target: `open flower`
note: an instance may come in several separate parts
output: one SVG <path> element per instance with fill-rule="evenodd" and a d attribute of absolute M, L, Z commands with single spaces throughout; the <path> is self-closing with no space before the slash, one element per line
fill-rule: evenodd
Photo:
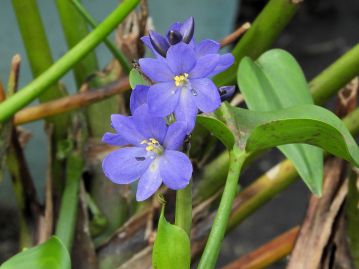
<path fill-rule="evenodd" d="M 220 96 L 217 88 L 214 84 L 208 77 L 213 74 L 218 66 L 219 55 L 210 53 L 197 57 L 195 49 L 188 44 L 181 42 L 170 47 L 167 52 L 166 58 L 159 59 L 149 58 L 143 58 L 138 61 L 142 70 L 154 83 L 148 90 L 147 102 L 149 106 L 150 112 L 157 116 L 166 116 L 174 112 L 177 120 L 186 122 L 188 134 L 193 128 L 195 123 L 195 118 L 199 110 L 205 112 L 212 112 L 220 106 L 221 102 Z"/>
<path fill-rule="evenodd" d="M 162 36 L 162 35 L 156 32 L 152 31 L 149 32 L 149 36 L 145 36 L 141 38 L 144 43 L 153 53 L 157 58 L 165 58 L 168 50 L 170 46 L 175 45 L 182 41 L 183 42 L 190 45 L 194 50 L 197 57 L 203 56 L 207 54 L 218 54 L 220 48 L 220 44 L 214 40 L 208 39 L 203 40 L 198 43 L 196 43 L 193 36 L 194 34 L 194 27 L 195 25 L 193 17 L 190 17 L 182 23 L 178 22 L 173 23 L 170 27 L 168 31 L 166 36 Z M 226 53 L 219 56 L 217 64 L 213 71 L 208 76 L 213 76 L 225 70 L 234 63 L 234 59 L 232 53 Z"/>
<path fill-rule="evenodd" d="M 129 184 L 139 179 L 136 197 L 136 201 L 143 201 L 155 193 L 162 183 L 171 189 L 176 190 L 184 188 L 189 182 L 191 177 L 193 168 L 188 156 L 177 150 L 182 146 L 186 132 L 185 126 L 179 121 L 167 126 L 163 118 L 151 117 L 146 104 L 136 109 L 133 116 L 125 116 L 117 114 L 112 115 L 111 119 L 113 127 L 117 133 L 106 133 L 103 138 L 103 142 L 122 147 L 106 156 L 102 164 L 105 175 L 113 182 L 119 184 Z"/>

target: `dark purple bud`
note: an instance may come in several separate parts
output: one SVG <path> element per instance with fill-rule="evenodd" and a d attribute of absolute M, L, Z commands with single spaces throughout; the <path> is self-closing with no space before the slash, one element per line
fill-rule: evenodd
<path fill-rule="evenodd" d="M 232 97 L 235 91 L 236 87 L 233 85 L 231 86 L 223 86 L 218 89 L 221 99 L 221 101 L 223 101 L 227 100 Z"/>
<path fill-rule="evenodd" d="M 170 45 L 165 37 L 153 31 L 150 31 L 149 34 L 150 41 L 153 47 L 161 56 L 166 57 L 166 54 L 168 49 Z"/>
<path fill-rule="evenodd" d="M 187 44 L 192 40 L 194 33 L 194 29 L 195 25 L 194 18 L 192 17 L 190 17 L 183 23 L 181 31 L 183 36 L 183 42 L 187 43 Z"/>
<path fill-rule="evenodd" d="M 178 31 L 174 30 L 170 30 L 167 35 L 168 40 L 171 45 L 174 45 L 180 42 L 181 40 L 182 42 L 182 34 Z"/>

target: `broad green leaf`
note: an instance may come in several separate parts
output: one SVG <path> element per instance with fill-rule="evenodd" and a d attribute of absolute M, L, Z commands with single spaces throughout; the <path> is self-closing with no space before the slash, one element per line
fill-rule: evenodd
<path fill-rule="evenodd" d="M 238 83 L 247 105 L 250 110 L 261 111 L 270 111 L 302 104 L 313 104 L 308 85 L 301 69 L 297 62 L 290 54 L 283 50 L 277 49 L 273 49 L 261 55 L 257 61 L 253 62 L 250 58 L 246 57 L 241 61 L 238 71 Z M 287 158 L 291 160 L 301 176 L 311 190 L 316 194 L 320 194 L 322 189 L 323 167 L 323 154 L 321 149 L 310 145 L 298 144 L 295 145 L 290 144 L 282 146 L 278 147 Z"/>
<path fill-rule="evenodd" d="M 32 248 L 25 250 L 14 256 L 7 261 L 1 265 L 0 269 L 18 269 L 22 268 L 35 269 L 71 269 L 71 263 L 69 254 L 67 250 L 60 240 L 54 236 L 48 240 L 44 243 Z"/>
<path fill-rule="evenodd" d="M 190 241 L 185 231 L 181 228 L 175 225 L 173 225 L 167 222 L 164 215 L 164 209 L 163 207 L 159 221 L 158 226 L 157 236 L 155 241 L 152 256 L 152 261 L 154 269 L 189 269 L 191 256 L 190 255 Z"/>
<path fill-rule="evenodd" d="M 239 146 L 249 152 L 254 152 L 285 144 L 300 143 L 305 143 L 320 147 L 328 152 L 351 162 L 357 166 L 359 165 L 359 150 L 358 146 L 343 122 L 330 111 L 318 106 L 312 105 L 300 105 L 293 107 L 270 112 L 261 112 L 233 107 L 224 102 L 220 110 L 226 110 L 225 114 L 230 115 L 231 121 L 229 125 L 219 113 L 211 115 L 202 115 L 198 116 L 198 122 L 207 128 L 216 136 L 224 129 L 223 121 L 226 126 L 226 132 L 232 132 L 233 137 L 238 137 L 234 140 Z M 224 143 L 230 146 L 234 139 L 224 135 L 218 137 L 225 140 Z"/>
<path fill-rule="evenodd" d="M 140 72 L 135 69 L 132 69 L 130 72 L 129 76 L 129 80 L 131 88 L 133 89 L 137 86 L 135 85 L 149 85 L 149 83 L 140 73 Z"/>

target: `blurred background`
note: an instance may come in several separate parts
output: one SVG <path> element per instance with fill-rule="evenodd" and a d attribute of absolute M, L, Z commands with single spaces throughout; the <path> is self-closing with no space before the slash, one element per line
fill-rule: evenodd
<path fill-rule="evenodd" d="M 359 1 L 347 0 L 338 1 L 332 0 L 309 0 L 304 2 L 298 13 L 282 34 L 274 46 L 286 49 L 293 54 L 302 67 L 308 80 L 312 78 L 347 50 L 357 43 L 358 39 L 359 11 Z M 252 22 L 266 3 L 266 0 L 244 0 L 240 1 L 228 0 L 165 0 L 148 0 L 150 14 L 156 30 L 163 33 L 173 21 L 182 21 L 190 16 L 194 16 L 196 21 L 196 40 L 207 38 L 218 40 L 229 34 L 239 25 L 247 21 Z M 309 194 L 302 182 L 297 181 L 279 196 L 264 206 L 244 222 L 225 239 L 218 265 L 220 266 L 249 251 L 299 223 L 303 220 Z M 2 81 L 6 82 L 11 58 L 15 53 L 19 53 L 22 58 L 20 78 L 20 88 L 30 82 L 32 77 L 11 4 L 11 0 L 2 0 L 0 8 L 0 77 Z M 0 263 L 17 252 L 17 217 L 13 210 L 15 203 L 9 177 L 5 176 L 0 185 Z M 22 126 L 32 132 L 32 138 L 26 146 L 26 156 L 38 189 L 38 193 L 41 199 L 43 193 L 47 162 L 46 158 L 48 149 L 44 147 L 46 138 L 42 122 L 36 122 Z M 54 59 L 60 58 L 67 50 L 63 34 L 54 1 L 38 0 L 39 5 Z M 283 158 L 281 154 L 274 150 L 267 153 L 253 166 L 244 173 L 240 181 L 244 187 Z M 82 0 L 83 4 L 94 17 L 99 21 L 106 17 L 117 4 L 118 0 Z M 105 67 L 112 57 L 104 45 L 100 45 L 96 50 L 101 68 Z M 62 80 L 71 94 L 76 91 L 72 74 L 68 73 Z M 270 268 L 284 268 L 280 263 Z"/>

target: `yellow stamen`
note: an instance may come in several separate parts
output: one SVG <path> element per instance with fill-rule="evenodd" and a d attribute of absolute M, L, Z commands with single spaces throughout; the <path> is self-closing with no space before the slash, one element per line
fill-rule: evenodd
<path fill-rule="evenodd" d="M 147 151 L 153 151 L 154 149 L 153 145 L 148 145 L 146 148 Z"/>
<path fill-rule="evenodd" d="M 185 74 L 175 76 L 174 79 L 176 87 L 183 86 L 187 81 L 188 75 L 189 77 L 188 73 L 183 73 Z"/>
<path fill-rule="evenodd" d="M 148 139 L 152 142 L 151 143 L 155 144 L 159 144 L 159 143 L 156 139 L 152 138 Z"/>

